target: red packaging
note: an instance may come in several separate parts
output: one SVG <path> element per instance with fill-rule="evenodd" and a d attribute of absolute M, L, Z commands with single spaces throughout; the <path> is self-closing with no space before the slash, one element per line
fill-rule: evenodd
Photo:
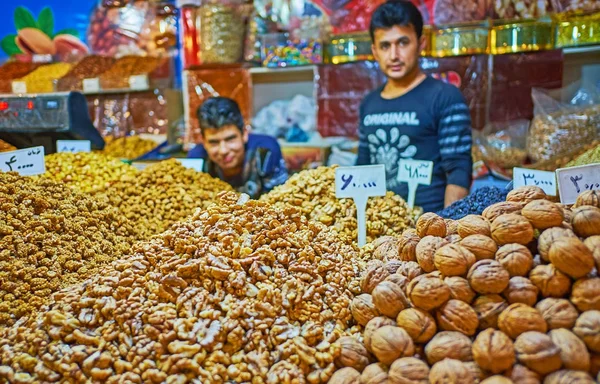
<path fill-rule="evenodd" d="M 200 53 L 196 23 L 196 7 L 194 6 L 186 5 L 180 8 L 180 35 L 181 45 L 183 53 L 182 58 L 184 68 L 187 69 L 193 66 L 201 64 L 200 57 Z"/>
<path fill-rule="evenodd" d="M 337 34 L 359 32 L 367 31 L 369 27 L 371 16 L 377 7 L 385 2 L 385 0 L 311 0 L 310 2 L 315 6 L 320 9 L 329 17 L 333 32 Z"/>

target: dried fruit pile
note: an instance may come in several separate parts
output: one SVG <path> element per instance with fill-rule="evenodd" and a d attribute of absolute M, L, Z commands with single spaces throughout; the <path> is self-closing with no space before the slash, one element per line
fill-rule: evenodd
<path fill-rule="evenodd" d="M 137 136 L 128 136 L 119 138 L 105 137 L 106 144 L 103 153 L 109 156 L 125 159 L 135 159 L 145 154 L 155 148 L 158 145 L 152 140 L 144 139 Z"/>
<path fill-rule="evenodd" d="M 120 213 L 135 224 L 142 239 L 146 239 L 154 235 L 160 234 L 176 222 L 184 219 L 188 216 L 192 215 L 197 208 L 205 208 L 215 201 L 219 192 L 234 190 L 230 185 L 207 174 L 183 167 L 176 159 L 160 162 L 132 175 L 125 175 L 118 181 L 97 195 L 108 199 L 113 206 L 117 207 Z"/>
<path fill-rule="evenodd" d="M 437 213 L 439 215 L 443 218 L 457 220 L 462 218 L 470 214 L 475 214 L 480 215 L 484 209 L 491 205 L 505 200 L 508 191 L 495 187 L 483 187 L 476 190 L 466 197 L 455 202 Z"/>
<path fill-rule="evenodd" d="M 342 351 L 336 363 L 340 369 L 331 380 L 331 384 L 359 382 L 425 383 L 477 383 L 489 377 L 487 383 L 593 383 L 600 368 L 600 277 L 596 276 L 600 265 L 600 191 L 582 193 L 572 210 L 547 200 L 543 191 L 535 186 L 510 191 L 506 201 L 488 207 L 481 216 L 469 215 L 457 222 L 446 220 L 430 212 L 419 218 L 415 230 L 406 231 L 401 238 L 384 237 L 374 244 L 374 258 L 361 278 L 362 293 L 353 300 L 351 308 L 355 321 L 365 328 L 361 337 L 348 337 L 337 342 Z"/>
<path fill-rule="evenodd" d="M 117 159 L 100 153 L 72 153 L 64 152 L 47 155 L 45 158 L 46 164 L 46 171 L 44 177 L 66 184 L 81 192 L 90 193 L 98 192 L 104 190 L 122 177 L 127 175 L 135 177 L 137 170 L 133 167 L 124 163 Z"/>
<path fill-rule="evenodd" d="M 267 204 L 256 201 L 238 202 L 238 195 L 230 192 L 223 195 L 220 203 L 198 212 L 189 220 L 176 225 L 162 235 L 136 245 L 133 254 L 116 262 L 103 274 L 55 295 L 56 302 L 37 317 L 2 331 L 0 342 L 0 379 L 16 382 L 56 382 L 63 379 L 74 382 L 137 383 L 223 383 L 227 382 L 278 383 L 326 383 L 335 370 L 334 361 L 339 353 L 335 340 L 348 333 L 352 317 L 349 308 L 354 292 L 358 292 L 357 270 L 352 260 L 358 254 L 355 248 L 339 241 L 339 235 L 324 225 L 308 221 L 300 215 L 273 209 Z"/>
<path fill-rule="evenodd" d="M 73 191 L 66 186 L 47 180 L 36 180 L 19 176 L 13 173 L 0 173 L 0 325 L 11 324 L 20 317 L 28 314 L 40 307 L 49 296 L 60 288 L 82 281 L 98 272 L 101 268 L 119 257 L 128 250 L 137 236 L 132 225 L 104 200 L 90 198 Z"/>
<path fill-rule="evenodd" d="M 266 201 L 281 209 L 292 206 L 299 208 L 308 219 L 318 221 L 335 229 L 340 233 L 357 238 L 357 228 L 356 209 L 354 203 L 351 199 L 337 199 L 335 195 L 335 167 L 320 167 L 316 169 L 303 171 L 294 175 L 283 185 L 262 196 L 261 200 Z M 372 241 L 380 236 L 401 233 L 404 229 L 414 226 L 414 213 L 400 196 L 388 192 L 385 197 L 370 198 L 367 205 L 366 213 L 367 221 L 367 240 Z"/>

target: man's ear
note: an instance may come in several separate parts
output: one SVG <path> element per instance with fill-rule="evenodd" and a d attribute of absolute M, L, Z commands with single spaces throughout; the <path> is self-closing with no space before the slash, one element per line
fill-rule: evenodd
<path fill-rule="evenodd" d="M 424 51 L 427 47 L 427 41 L 426 36 L 422 35 L 419 40 L 419 54 Z"/>
<path fill-rule="evenodd" d="M 375 44 L 373 43 L 371 46 L 371 50 L 374 57 L 376 61 L 379 61 L 379 57 L 377 52 Z"/>

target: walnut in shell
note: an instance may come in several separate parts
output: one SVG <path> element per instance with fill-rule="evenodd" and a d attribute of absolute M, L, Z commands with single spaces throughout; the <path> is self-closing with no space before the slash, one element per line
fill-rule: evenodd
<path fill-rule="evenodd" d="M 595 377 L 599 375 L 600 373 L 600 354 L 594 353 L 590 353 L 590 373 Z"/>
<path fill-rule="evenodd" d="M 488 207 L 483 211 L 482 216 L 486 219 L 491 223 L 498 217 L 502 215 L 511 213 L 520 214 L 523 204 L 514 202 L 507 202 L 502 202 L 496 203 Z"/>
<path fill-rule="evenodd" d="M 469 269 L 476 261 L 475 257 L 471 252 L 457 244 L 449 244 L 442 247 L 435 252 L 434 259 L 435 267 L 445 276 L 466 276 Z"/>
<path fill-rule="evenodd" d="M 542 259 L 547 262 L 550 262 L 549 255 L 549 251 L 551 246 L 554 242 L 560 238 L 565 237 L 570 237 L 575 238 L 577 237 L 573 231 L 569 229 L 558 227 L 553 227 L 555 228 L 550 228 L 542 232 L 538 239 L 538 252 Z"/>
<path fill-rule="evenodd" d="M 448 243 L 453 244 L 459 244 L 462 238 L 458 234 L 454 234 L 452 235 L 446 236 L 445 239 Z"/>
<path fill-rule="evenodd" d="M 478 334 L 473 344 L 472 352 L 475 362 L 483 369 L 495 374 L 500 373 L 512 367 L 516 360 L 513 343 L 507 335 L 500 331 L 489 328 Z"/>
<path fill-rule="evenodd" d="M 592 253 L 593 257 L 595 261 L 596 269 L 599 269 L 600 265 L 600 236 L 592 236 L 585 239 L 584 243 Z"/>
<path fill-rule="evenodd" d="M 534 233 L 533 228 L 529 221 L 521 215 L 515 214 L 506 214 L 498 217 L 493 221 L 491 226 L 492 238 L 499 245 L 503 245 L 511 243 L 514 243 L 526 245 L 533 239 Z"/>
<path fill-rule="evenodd" d="M 547 331 L 547 325 L 545 321 L 538 310 L 522 303 L 516 303 L 508 306 L 500 315 L 498 319 L 498 328 L 513 339 L 526 332 L 533 331 L 544 333 Z"/>
<path fill-rule="evenodd" d="M 445 219 L 445 221 L 447 229 L 447 236 L 458 234 L 458 221 L 450 219 Z"/>
<path fill-rule="evenodd" d="M 532 201 L 541 199 L 545 199 L 548 197 L 545 193 L 540 187 L 534 186 L 523 186 L 514 189 L 507 194 L 506 201 L 509 202 L 514 202 L 526 204 Z"/>
<path fill-rule="evenodd" d="M 593 278 L 583 278 L 576 281 L 573 285 L 571 295 L 571 301 L 577 308 L 581 312 L 592 310 L 600 310 L 600 278 L 595 277 Z"/>
<path fill-rule="evenodd" d="M 594 259 L 591 251 L 585 245 L 582 241 L 576 238 L 565 237 L 557 240 L 550 246 L 549 257 L 551 262 L 557 269 L 569 276 L 576 279 L 587 275 L 595 267 Z"/>
<path fill-rule="evenodd" d="M 355 297 L 351 304 L 351 312 L 356 322 L 364 326 L 372 319 L 380 315 L 376 308 L 373 302 L 372 296 L 369 294 L 362 294 Z"/>
<path fill-rule="evenodd" d="M 431 314 L 418 308 L 409 308 L 400 312 L 397 317 L 396 322 L 397 325 L 402 328 L 408 333 L 415 343 L 420 343 L 418 344 L 426 343 L 436 334 L 437 328 L 435 320 Z"/>
<path fill-rule="evenodd" d="M 389 366 L 397 359 L 404 357 L 408 357 L 413 356 L 415 350 L 413 342 L 411 338 L 405 330 L 396 326 L 383 326 L 375 331 L 371 338 L 371 346 L 373 353 L 379 361 Z"/>
<path fill-rule="evenodd" d="M 462 239 L 459 244 L 464 248 L 472 252 L 476 256 L 477 261 L 485 259 L 494 259 L 496 253 L 498 249 L 498 247 L 495 241 L 489 237 L 484 235 L 472 235 Z"/>
<path fill-rule="evenodd" d="M 354 368 L 360 372 L 369 364 L 369 356 L 368 352 L 363 344 L 353 337 L 349 336 L 343 336 L 335 342 L 340 346 L 340 354 L 335 358 L 335 363 L 338 368 L 349 367 Z"/>
<path fill-rule="evenodd" d="M 437 250 L 449 242 L 443 238 L 432 236 L 427 236 L 421 239 L 416 248 L 416 255 L 417 261 L 421 268 L 427 273 L 431 272 L 435 270 L 434 259 L 434 255 Z"/>
<path fill-rule="evenodd" d="M 388 384 L 388 373 L 387 368 L 384 364 L 380 363 L 375 363 L 366 367 L 362 373 L 360 379 L 360 384 Z"/>
<path fill-rule="evenodd" d="M 407 300 L 401 287 L 391 282 L 384 281 L 376 286 L 372 293 L 373 302 L 378 311 L 382 314 L 391 318 L 396 318 L 399 312 L 409 306 L 408 300 Z"/>
<path fill-rule="evenodd" d="M 378 261 L 368 266 L 361 278 L 361 288 L 363 293 L 372 293 L 373 289 L 381 282 L 385 280 L 390 274 L 386 268 L 384 263 Z"/>
<path fill-rule="evenodd" d="M 554 329 L 548 333 L 553 342 L 560 350 L 560 355 L 562 362 L 563 368 L 568 369 L 586 371 L 590 370 L 590 356 L 585 343 L 569 330 L 565 329 Z"/>
<path fill-rule="evenodd" d="M 467 367 L 468 368 L 475 383 L 481 382 L 483 380 L 489 375 L 481 369 L 475 362 L 464 362 L 464 363 Z"/>
<path fill-rule="evenodd" d="M 559 348 L 554 344 L 549 336 L 543 333 L 531 331 L 521 334 L 514 343 L 517 360 L 528 368 L 541 375 L 546 375 L 560 369 L 562 364 Z"/>
<path fill-rule="evenodd" d="M 479 324 L 477 314 L 470 305 L 462 301 L 451 299 L 436 311 L 437 322 L 440 328 L 445 331 L 455 331 L 460 332 L 468 336 L 473 336 L 475 333 Z"/>
<path fill-rule="evenodd" d="M 595 382 L 593 378 L 588 374 L 590 373 L 574 370 L 570 370 L 564 369 L 554 372 L 547 376 L 544 380 L 544 384 L 594 384 Z"/>
<path fill-rule="evenodd" d="M 396 323 L 395 321 L 389 318 L 383 316 L 373 317 L 366 325 L 363 334 L 364 344 L 366 348 L 369 352 L 372 352 L 371 343 L 371 338 L 373 333 L 378 329 L 386 325 L 391 326 L 395 325 Z"/>
<path fill-rule="evenodd" d="M 405 357 L 395 361 L 390 367 L 388 376 L 389 380 L 389 384 L 427 384 L 430 370 L 426 363 L 414 357 Z"/>
<path fill-rule="evenodd" d="M 516 364 L 509 370 L 504 374 L 508 377 L 515 383 L 524 384 L 541 384 L 541 380 L 539 374 L 520 364 Z"/>
<path fill-rule="evenodd" d="M 360 384 L 360 378 L 361 374 L 355 369 L 350 367 L 346 367 L 339 370 L 334 373 L 329 380 L 327 384 Z"/>
<path fill-rule="evenodd" d="M 463 384 L 473 384 L 475 383 L 469 370 L 462 361 L 451 359 L 445 359 L 434 364 L 430 370 L 429 381 L 432 384 L 460 383 Z"/>
<path fill-rule="evenodd" d="M 451 293 L 451 298 L 462 301 L 468 304 L 472 302 L 476 295 L 476 294 L 471 288 L 467 280 L 464 278 L 455 276 L 444 278 L 444 282 L 447 284 L 450 289 Z"/>
<path fill-rule="evenodd" d="M 459 332 L 442 331 L 436 334 L 425 347 L 425 355 L 430 365 L 445 359 L 454 359 L 466 362 L 473 360 L 472 351 L 472 343 L 470 338 Z"/>
<path fill-rule="evenodd" d="M 449 300 L 450 296 L 450 289 L 438 275 L 428 274 L 425 275 L 421 275 L 412 280 L 407 287 L 407 293 L 413 305 L 424 310 L 429 311 L 439 307 Z"/>
<path fill-rule="evenodd" d="M 500 296 L 495 294 L 490 295 L 483 295 L 476 298 L 473 304 L 473 308 L 478 315 L 479 325 L 479 329 L 498 328 L 498 317 L 508 306 L 507 302 Z"/>
<path fill-rule="evenodd" d="M 600 311 L 594 310 L 583 312 L 580 316 L 579 316 L 573 329 L 573 331 L 578 337 L 582 339 L 590 351 L 596 353 L 600 353 Z"/>
<path fill-rule="evenodd" d="M 400 259 L 404 261 L 412 261 L 416 262 L 416 247 L 421 239 L 413 230 L 405 230 L 399 239 Z"/>
<path fill-rule="evenodd" d="M 441 217 L 434 213 L 429 212 L 422 215 L 417 221 L 416 226 L 416 230 L 419 237 L 422 238 L 429 236 L 445 237 L 447 234 L 447 229 L 445 220 Z"/>
<path fill-rule="evenodd" d="M 565 296 L 570 291 L 571 285 L 571 281 L 569 277 L 560 271 L 552 264 L 548 264 L 546 265 L 537 265 L 530 273 L 529 278 L 538 289 L 543 297 L 551 297 L 560 298 Z"/>
<path fill-rule="evenodd" d="M 409 282 L 416 278 L 424 273 L 419 264 L 414 261 L 404 261 L 398 269 L 396 273 L 406 277 Z"/>
<path fill-rule="evenodd" d="M 537 303 L 536 307 L 548 325 L 548 329 L 554 329 L 561 328 L 572 329 L 579 315 L 576 309 L 570 301 L 565 299 L 547 298 Z"/>
<path fill-rule="evenodd" d="M 400 267 L 405 262 L 395 259 L 397 260 L 390 260 L 386 262 L 385 262 L 384 266 L 386 270 L 391 274 L 389 275 L 395 274 Z"/>
<path fill-rule="evenodd" d="M 399 273 L 395 273 L 387 277 L 385 281 L 393 283 L 397 285 L 404 291 L 407 286 L 409 282 L 408 278 L 407 278 L 403 275 L 397 274 Z"/>
<path fill-rule="evenodd" d="M 483 380 L 480 384 L 514 384 L 512 380 L 504 376 L 499 375 L 495 375 L 487 378 Z"/>
<path fill-rule="evenodd" d="M 562 209 L 556 204 L 544 199 L 532 201 L 523 207 L 521 214 L 523 216 L 533 225 L 533 227 L 539 230 L 543 230 L 548 228 L 560 226 L 564 219 L 564 214 Z"/>
<path fill-rule="evenodd" d="M 574 231 L 579 236 L 585 238 L 596 235 L 600 235 L 600 208 L 592 206 L 582 206 L 574 209 L 571 221 Z"/>
<path fill-rule="evenodd" d="M 373 256 L 374 259 L 385 261 L 387 260 L 398 259 L 400 254 L 399 239 L 395 237 L 391 236 L 384 236 L 377 239 L 373 242 L 374 247 Z"/>
<path fill-rule="evenodd" d="M 510 304 L 517 303 L 522 303 L 532 307 L 536 304 L 539 292 L 538 288 L 527 278 L 519 276 L 511 278 L 508 286 L 503 293 L 503 295 Z"/>
<path fill-rule="evenodd" d="M 527 276 L 529 272 L 533 267 L 533 257 L 528 248 L 520 244 L 506 244 L 498 249 L 495 258 L 509 273 L 511 277 L 516 276 Z"/>
<path fill-rule="evenodd" d="M 485 259 L 475 263 L 468 272 L 467 279 L 473 290 L 481 294 L 497 294 L 503 292 L 508 285 L 510 277 L 508 272 L 498 261 Z"/>
<path fill-rule="evenodd" d="M 463 238 L 473 235 L 479 234 L 480 235 L 491 236 L 490 225 L 488 221 L 480 215 L 468 215 L 458 221 L 458 234 Z"/>
<path fill-rule="evenodd" d="M 600 208 L 600 190 L 595 190 L 589 191 L 589 190 L 580 194 L 577 198 L 576 202 L 573 207 L 574 208 L 585 206 L 592 206 Z"/>

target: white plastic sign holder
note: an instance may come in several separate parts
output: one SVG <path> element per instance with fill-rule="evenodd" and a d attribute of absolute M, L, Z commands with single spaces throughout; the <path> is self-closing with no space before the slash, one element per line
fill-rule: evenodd
<path fill-rule="evenodd" d="M 397 180 L 399 181 L 408 183 L 408 204 L 411 209 L 414 208 L 414 204 L 418 185 L 430 185 L 431 183 L 434 163 L 432 161 L 400 159 Z"/>

